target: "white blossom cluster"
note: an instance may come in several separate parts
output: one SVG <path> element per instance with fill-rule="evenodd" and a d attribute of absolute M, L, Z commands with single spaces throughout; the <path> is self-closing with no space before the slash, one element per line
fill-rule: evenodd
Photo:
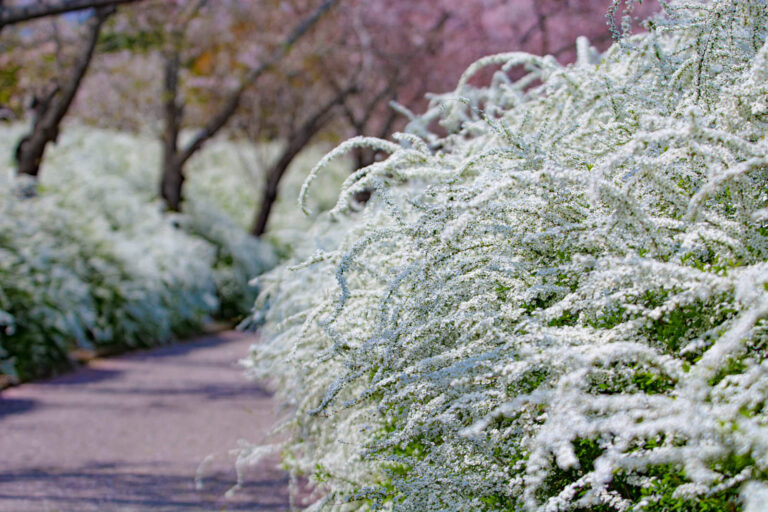
<path fill-rule="evenodd" d="M 665 14 L 649 21 L 649 33 L 625 38 L 601 56 L 580 39 L 578 63 L 563 67 L 552 58 L 513 53 L 484 58 L 466 71 L 454 93 L 433 98 L 430 109 L 391 141 L 359 138 L 346 142 L 322 160 L 308 180 L 301 197 L 312 196 L 311 181 L 329 160 L 359 144 L 388 152 L 388 157 L 354 173 L 344 184 L 337 207 L 319 223 L 301 251 L 307 260 L 279 267 L 266 276 L 254 321 L 263 322 L 264 339 L 245 362 L 254 376 L 271 379 L 288 409 L 279 434 L 285 463 L 295 478 L 306 474 L 317 486 L 314 510 L 472 511 L 482 510 L 577 511 L 764 510 L 768 488 L 768 12 L 766 0 L 663 1 Z M 487 88 L 469 86 L 473 73 L 488 65 L 502 66 Z M 354 193 L 367 189 L 377 191 L 363 212 L 355 213 Z M 512 81 L 506 71 L 523 67 L 525 76 Z"/>
<path fill-rule="evenodd" d="M 255 240 L 210 202 L 204 203 L 202 190 L 187 204 L 189 212 L 178 216 L 164 215 L 155 199 L 158 166 L 151 156 L 160 153 L 144 139 L 112 132 L 73 127 L 65 130 L 57 147 L 47 155 L 36 197 L 24 197 L 23 188 L 34 185 L 15 177 L 10 164 L 0 177 L 0 373 L 30 377 L 43 374 L 66 361 L 68 352 L 76 348 L 131 347 L 160 343 L 196 328 L 214 313 L 233 316 L 247 312 L 257 294 L 247 281 L 275 263 L 270 247 Z M 14 143 L 23 132 L 22 126 L 4 126 L 2 152 L 9 163 Z"/>

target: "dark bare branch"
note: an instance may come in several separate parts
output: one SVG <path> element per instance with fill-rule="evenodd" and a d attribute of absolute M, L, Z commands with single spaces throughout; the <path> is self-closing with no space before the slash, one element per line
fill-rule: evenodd
<path fill-rule="evenodd" d="M 180 159 L 183 164 L 223 127 L 237 110 L 247 87 L 272 68 L 288 55 L 295 43 L 303 37 L 320 19 L 325 14 L 341 0 L 325 0 L 311 15 L 301 21 L 286 38 L 271 54 L 267 59 L 247 73 L 239 86 L 229 94 L 222 107 L 196 135 L 180 154 Z"/>
<path fill-rule="evenodd" d="M 0 4 L 0 28 L 5 26 L 48 16 L 92 8 L 113 7 L 122 4 L 135 2 L 141 0 L 51 0 L 47 2 L 39 1 L 25 5 L 10 7 L 5 7 Z"/>

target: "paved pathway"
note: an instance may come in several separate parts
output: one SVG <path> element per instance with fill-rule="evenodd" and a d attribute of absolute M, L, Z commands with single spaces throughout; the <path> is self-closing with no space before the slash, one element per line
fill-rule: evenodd
<path fill-rule="evenodd" d="M 276 420 L 271 395 L 256 383 L 247 381 L 234 362 L 246 355 L 254 337 L 239 333 L 227 332 L 200 340 L 141 353 L 95 361 L 78 372 L 38 383 L 27 384 L 0 392 L 0 512 L 151 512 L 231 510 L 284 510 L 287 506 L 287 478 L 272 458 L 249 472 L 246 486 L 230 500 L 222 496 L 235 482 L 234 464 L 229 452 L 241 438 L 259 442 Z M 196 490 L 194 480 L 199 464 L 210 454 L 218 455 L 207 472 L 202 491 Z"/>

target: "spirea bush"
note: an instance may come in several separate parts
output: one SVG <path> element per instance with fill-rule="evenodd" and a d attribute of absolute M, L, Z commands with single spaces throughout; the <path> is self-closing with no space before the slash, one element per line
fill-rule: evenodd
<path fill-rule="evenodd" d="M 209 203 L 199 201 L 189 203 L 179 222 L 185 232 L 209 242 L 215 249 L 215 256 L 212 270 L 218 296 L 220 300 L 218 315 L 230 319 L 242 319 L 251 309 L 257 296 L 258 288 L 247 284 L 254 277 L 275 265 L 275 256 L 271 247 L 251 236 L 226 215 Z"/>
<path fill-rule="evenodd" d="M 665 1 L 663 15 L 649 21 L 650 33 L 624 38 L 601 56 L 579 39 L 577 63 L 564 67 L 551 58 L 511 52 L 482 59 L 466 71 L 454 93 L 433 98 L 430 108 L 392 141 L 362 138 L 348 140 L 322 160 L 306 183 L 302 198 L 312 194 L 311 182 L 327 162 L 359 144 L 382 150 L 389 156 L 349 176 L 334 211 L 315 226 L 315 242 L 306 242 L 304 262 L 279 267 L 264 278 L 257 321 L 264 321 L 264 340 L 246 362 L 253 376 L 272 379 L 289 412 L 281 426 L 283 460 L 294 476 L 307 475 L 318 489 L 312 510 L 478 511 L 692 511 L 763 510 L 768 496 L 768 128 L 768 4 L 763 0 Z M 475 72 L 490 65 L 502 66 L 487 88 L 468 85 Z M 371 203 L 360 213 L 351 212 L 356 191 L 375 189 Z M 527 73 L 513 82 L 505 72 L 519 66 Z M 242 462 L 262 451 L 243 450 Z"/>
<path fill-rule="evenodd" d="M 184 215 L 163 215 L 155 197 L 157 167 L 144 139 L 112 132 L 72 127 L 48 158 L 35 197 L 24 197 L 23 190 L 34 185 L 13 176 L 9 165 L 0 185 L 0 372 L 25 378 L 43 375 L 68 363 L 68 353 L 75 348 L 108 349 L 148 346 L 199 330 L 203 321 L 212 316 L 231 318 L 244 315 L 251 307 L 256 292 L 247 282 L 273 264 L 274 257 L 268 246 L 255 240 L 216 207 L 196 197 Z M 5 127 L 6 155 L 21 132 L 20 126 Z"/>

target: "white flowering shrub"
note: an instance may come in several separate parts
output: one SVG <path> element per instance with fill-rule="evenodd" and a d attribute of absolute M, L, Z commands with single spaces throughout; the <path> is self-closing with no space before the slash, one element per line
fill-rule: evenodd
<path fill-rule="evenodd" d="M 76 127 L 64 131 L 61 142 L 48 155 L 35 198 L 21 198 L 17 193 L 24 183 L 12 176 L 10 153 L 23 127 L 4 127 L 3 148 L 8 164 L 0 188 L 0 353 L 0 372 L 25 378 L 40 375 L 66 363 L 68 352 L 75 348 L 141 347 L 199 330 L 201 322 L 213 315 L 234 319 L 248 312 L 257 291 L 247 283 L 275 262 L 270 247 L 254 239 L 215 206 L 204 202 L 200 189 L 184 215 L 163 215 L 155 199 L 159 153 L 153 141 L 117 133 Z"/>
<path fill-rule="evenodd" d="M 359 144 L 388 151 L 388 158 L 356 172 L 346 181 L 334 212 L 315 227 L 316 241 L 305 245 L 305 263 L 279 267 L 265 277 L 256 320 L 264 320 L 264 339 L 246 362 L 253 376 L 271 379 L 290 411 L 281 426 L 283 459 L 294 476 L 308 475 L 318 491 L 311 510 L 508 511 L 688 511 L 763 510 L 768 482 L 768 9 L 765 0 L 666 1 L 665 16 L 650 21 L 650 33 L 626 38 L 600 56 L 580 39 L 578 63 L 563 68 L 552 58 L 513 53 L 484 58 L 467 70 L 454 93 L 434 98 L 429 110 L 392 141 L 354 138 L 327 155 L 307 181 L 302 197 L 312 196 L 311 181 L 329 160 Z M 473 88 L 467 81 L 488 64 L 503 66 L 487 88 Z M 361 215 L 348 212 L 355 191 L 376 189 L 372 202 Z M 504 72 L 520 65 L 528 73 L 514 82 Z"/>
<path fill-rule="evenodd" d="M 21 377 L 35 376 L 65 362 L 68 350 L 78 347 L 109 346 L 141 346 L 166 340 L 174 333 L 182 333 L 196 326 L 217 308 L 216 290 L 212 276 L 213 248 L 173 227 L 153 206 L 127 194 L 123 187 L 88 188 L 92 198 L 48 194 L 29 199 L 20 199 L 12 194 L 16 184 L 9 180 L 3 184 L 2 211 L 3 234 L 0 279 L 0 308 L 8 314 L 10 322 L 0 338 Z M 110 206 L 120 215 L 132 216 L 131 224 L 123 225 L 109 215 Z M 111 206 L 93 198 L 99 196 L 116 198 Z"/>
<path fill-rule="evenodd" d="M 220 301 L 218 315 L 224 318 L 233 319 L 241 318 L 252 309 L 259 288 L 247 285 L 253 277 L 262 274 L 276 264 L 275 254 L 271 247 L 251 236 L 228 216 L 209 203 L 200 201 L 188 203 L 184 214 L 179 221 L 184 231 L 209 242 L 215 249 L 215 257 L 213 265 L 213 276 Z"/>

